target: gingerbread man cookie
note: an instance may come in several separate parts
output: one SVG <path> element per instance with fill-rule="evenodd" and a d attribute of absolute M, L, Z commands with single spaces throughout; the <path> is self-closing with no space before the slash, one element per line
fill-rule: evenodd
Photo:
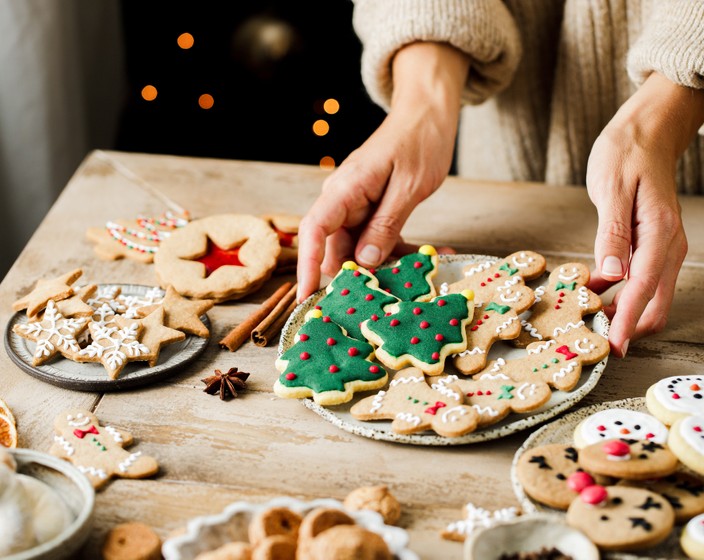
<path fill-rule="evenodd" d="M 583 367 L 597 363 L 609 353 L 608 339 L 587 329 L 569 331 L 555 339 L 540 343 L 533 343 L 526 350 L 526 355 L 519 358 L 506 360 L 500 358 L 489 363 L 483 371 L 474 376 L 479 379 L 500 380 L 506 382 L 543 382 L 559 390 L 570 391 L 575 387 L 579 380 Z"/>
<path fill-rule="evenodd" d="M 94 487 L 99 488 L 108 482 L 112 477 L 133 478 L 142 478 L 155 474 L 158 470 L 158 465 L 155 459 L 140 452 L 129 452 L 123 449 L 134 441 L 130 433 L 108 426 L 101 426 L 97 417 L 88 411 L 80 409 L 72 409 L 59 414 L 54 421 L 55 437 L 50 452 L 54 455 L 69 461 L 88 477 Z"/>
<path fill-rule="evenodd" d="M 647 389 L 646 398 L 646 404 L 650 412 L 668 426 L 673 424 L 679 419 L 694 414 L 704 415 L 704 375 L 684 375 L 664 378 Z"/>
<path fill-rule="evenodd" d="M 360 400 L 351 409 L 351 414 L 357 419 L 366 420 L 392 419 L 391 429 L 400 434 L 411 434 L 431 429 L 441 436 L 456 437 L 473 431 L 477 428 L 478 415 L 474 408 L 463 404 L 462 391 L 449 382 L 435 388 L 429 386 L 422 371 L 417 368 L 407 368 L 396 373 L 387 390 L 381 391 L 376 395 Z"/>
<path fill-rule="evenodd" d="M 428 301 L 437 295 L 432 279 L 437 274 L 438 268 L 438 257 L 436 249 L 429 245 L 424 245 L 419 248 L 418 252 L 405 255 L 389 267 L 373 271 L 379 282 L 379 287 L 404 301 Z"/>
<path fill-rule="evenodd" d="M 536 289 L 535 294 L 536 300 L 530 311 L 530 316 L 522 321 L 523 331 L 516 340 L 515 344 L 522 347 L 526 346 L 532 342 L 554 338 L 569 329 L 584 326 L 583 317 L 597 312 L 603 307 L 600 297 L 586 287 L 590 279 L 589 269 L 581 263 L 567 263 L 558 267 L 550 274 L 547 285 Z"/>

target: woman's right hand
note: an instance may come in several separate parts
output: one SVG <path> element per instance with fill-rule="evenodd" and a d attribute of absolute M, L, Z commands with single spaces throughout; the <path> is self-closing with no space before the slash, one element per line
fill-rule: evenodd
<path fill-rule="evenodd" d="M 433 43 L 414 43 L 403 48 L 394 56 L 393 67 L 394 90 L 389 115 L 365 143 L 351 154 L 323 183 L 322 192 L 301 222 L 299 230 L 298 283 L 298 300 L 302 301 L 319 287 L 321 272 L 334 275 L 344 261 L 352 259 L 366 267 L 375 267 L 387 258 L 399 242 L 401 229 L 415 207 L 438 188 L 448 173 L 451 164 L 459 116 L 461 95 L 469 64 L 467 56 L 449 45 Z"/>

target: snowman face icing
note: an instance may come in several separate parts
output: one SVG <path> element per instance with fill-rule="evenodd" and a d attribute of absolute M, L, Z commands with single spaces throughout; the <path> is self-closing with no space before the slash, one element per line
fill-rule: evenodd
<path fill-rule="evenodd" d="M 580 434 L 587 445 L 610 439 L 618 438 L 640 440 L 647 440 L 662 444 L 667 442 L 668 431 L 664 424 L 649 414 L 625 409 L 610 409 L 595 413 L 583 421 L 580 430 Z"/>
<path fill-rule="evenodd" d="M 704 545 L 704 514 L 700 514 L 689 521 L 686 527 L 687 533 L 696 541 Z"/>
<path fill-rule="evenodd" d="M 682 420 L 679 426 L 680 434 L 690 447 L 691 446 L 699 454 L 704 455 L 704 415 L 693 415 L 687 417 Z"/>
<path fill-rule="evenodd" d="M 704 414 L 704 376 L 700 375 L 692 376 L 675 376 L 662 379 L 655 384 L 653 391 L 658 403 L 667 409 L 674 412 L 686 414 Z"/>

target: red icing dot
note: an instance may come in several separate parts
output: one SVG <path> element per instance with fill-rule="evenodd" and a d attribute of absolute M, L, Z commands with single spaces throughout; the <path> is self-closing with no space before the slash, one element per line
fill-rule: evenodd
<path fill-rule="evenodd" d="M 485 287 L 486 285 L 486 283 L 482 282 L 481 281 L 480 286 Z"/>
<path fill-rule="evenodd" d="M 455 318 L 454 318 L 450 320 L 449 323 L 452 326 L 457 326 L 459 324 L 459 320 Z"/>
<path fill-rule="evenodd" d="M 323 309 L 322 308 L 320 305 L 316 305 L 314 308 L 314 309 L 319 310 Z"/>
<path fill-rule="evenodd" d="M 414 264 L 414 268 L 418 268 L 422 267 L 422 263 L 418 261 L 417 260 Z"/>
<path fill-rule="evenodd" d="M 358 277 L 360 276 L 361 272 L 359 270 L 355 270 L 353 273 L 353 276 Z"/>
<path fill-rule="evenodd" d="M 590 485 L 583 489 L 580 493 L 580 497 L 583 502 L 592 505 L 598 505 L 604 502 L 608 498 L 608 494 L 606 490 L 603 486 L 597 485 Z"/>
<path fill-rule="evenodd" d="M 441 307 L 446 305 L 447 302 L 445 300 L 441 299 L 437 301 L 437 305 Z"/>
<path fill-rule="evenodd" d="M 329 366 L 329 372 L 331 373 L 335 373 L 339 371 L 339 367 L 333 364 L 334 365 Z"/>
<path fill-rule="evenodd" d="M 426 321 L 421 321 L 420 325 L 419 325 L 421 329 L 426 329 L 431 325 Z"/>
<path fill-rule="evenodd" d="M 393 275 L 394 274 L 398 274 L 400 272 L 399 268 L 394 267 L 392 270 Z"/>
<path fill-rule="evenodd" d="M 487 282 L 493 282 L 493 279 L 491 278 L 487 278 Z"/>
<path fill-rule="evenodd" d="M 476 326 L 472 326 L 470 329 L 471 331 L 475 331 L 478 330 L 478 326 L 474 325 Z"/>
<path fill-rule="evenodd" d="M 370 268 L 367 270 L 373 274 L 377 273 L 376 272 L 376 269 L 374 268 Z"/>
<path fill-rule="evenodd" d="M 599 425 L 597 428 L 598 431 L 605 431 L 606 429 L 607 428 L 603 425 Z"/>
<path fill-rule="evenodd" d="M 561 309 L 561 306 L 559 305 L 555 305 L 555 309 Z"/>
<path fill-rule="evenodd" d="M 421 308 L 417 307 L 412 310 L 413 314 L 418 315 L 422 313 L 422 312 Z"/>
<path fill-rule="evenodd" d="M 651 433 L 647 433 L 649 434 L 646 434 L 645 438 L 647 439 L 651 439 L 651 438 L 655 437 L 655 434 Z"/>
<path fill-rule="evenodd" d="M 565 295 L 565 293 L 564 292 L 560 292 L 558 295 L 560 296 L 558 297 L 564 297 Z"/>
<path fill-rule="evenodd" d="M 557 303 L 561 303 L 563 302 L 562 298 L 559 298 L 557 301 Z"/>
<path fill-rule="evenodd" d="M 336 340 L 333 338 L 331 337 L 327 339 L 327 345 L 332 346 L 336 344 Z"/>
<path fill-rule="evenodd" d="M 500 275 L 498 272 L 494 274 L 494 278 L 499 278 L 500 276 Z"/>
<path fill-rule="evenodd" d="M 385 315 L 387 317 L 391 315 L 391 312 L 386 312 Z"/>
<path fill-rule="evenodd" d="M 414 336 L 414 337 L 411 338 L 410 341 L 411 344 L 417 344 L 421 341 L 420 340 L 419 338 Z"/>
<path fill-rule="evenodd" d="M 435 340 L 438 341 L 442 341 L 444 338 L 445 337 L 441 334 L 439 333 L 435 335 Z"/>
<path fill-rule="evenodd" d="M 326 323 L 332 322 L 331 321 L 331 320 L 329 316 L 326 316 L 322 318 L 322 321 Z"/>
<path fill-rule="evenodd" d="M 348 349 L 348 355 L 351 356 L 355 356 L 359 354 L 359 350 L 355 347 L 352 347 Z"/>
<path fill-rule="evenodd" d="M 466 396 L 470 397 L 474 396 L 474 392 L 470 392 L 466 393 Z"/>
<path fill-rule="evenodd" d="M 680 399 L 680 396 L 676 393 L 672 395 L 672 398 L 676 400 Z"/>
<path fill-rule="evenodd" d="M 352 307 L 351 307 L 347 309 L 347 314 L 354 314 L 356 311 L 356 309 Z"/>
<path fill-rule="evenodd" d="M 374 298 L 373 294 L 368 294 L 365 296 L 365 300 L 368 301 L 372 301 Z"/>
<path fill-rule="evenodd" d="M 391 289 L 390 288 L 386 288 L 383 290 L 387 293 L 391 293 Z"/>
<path fill-rule="evenodd" d="M 310 358 L 310 354 L 307 352 L 302 352 L 300 355 L 300 359 L 303 360 L 307 360 Z"/>
<path fill-rule="evenodd" d="M 340 293 L 343 297 L 344 296 L 348 295 L 350 292 L 350 290 L 346 288 L 345 288 L 340 291 Z"/>
<path fill-rule="evenodd" d="M 437 352 L 433 352 L 431 356 L 432 359 L 435 360 L 439 360 L 440 356 L 441 355 Z"/>
<path fill-rule="evenodd" d="M 412 287 L 412 283 L 410 282 L 406 282 L 404 285 L 405 288 L 410 288 Z"/>
<path fill-rule="evenodd" d="M 483 396 L 483 392 L 481 391 L 477 391 L 476 395 L 477 394 L 479 396 Z"/>
<path fill-rule="evenodd" d="M 477 319 L 476 325 L 482 325 L 483 323 L 483 322 L 480 318 L 478 321 Z"/>
<path fill-rule="evenodd" d="M 488 389 L 485 393 L 485 395 L 489 396 L 490 395 L 493 393 L 489 390 Z"/>
<path fill-rule="evenodd" d="M 626 442 L 619 440 L 614 440 L 603 443 L 602 450 L 608 455 L 619 457 L 624 457 L 630 453 L 630 446 Z"/>
<path fill-rule="evenodd" d="M 489 318 L 489 315 L 484 315 L 483 318 L 485 320 Z"/>
<path fill-rule="evenodd" d="M 401 322 L 397 319 L 392 319 L 389 324 L 393 327 L 399 325 L 400 323 Z"/>
<path fill-rule="evenodd" d="M 702 432 L 702 427 L 700 426 L 694 426 L 693 429 L 694 431 L 700 433 L 698 432 Z"/>
<path fill-rule="evenodd" d="M 567 481 L 567 486 L 572 490 L 579 493 L 586 488 L 595 484 L 593 477 L 589 474 L 585 472 L 581 471 L 577 471 L 568 476 Z"/>
<path fill-rule="evenodd" d="M 378 321 L 379 318 L 378 315 L 374 314 L 370 317 L 372 321 Z"/>
<path fill-rule="evenodd" d="M 378 366 L 374 365 L 373 365 L 369 367 L 369 371 L 372 373 L 379 373 L 380 369 Z"/>
<path fill-rule="evenodd" d="M 307 341 L 309 338 L 310 337 L 306 334 L 302 334 L 299 336 L 299 340 L 302 341 Z"/>
<path fill-rule="evenodd" d="M 294 373 L 292 372 L 285 374 L 285 378 L 290 381 L 295 380 L 297 377 L 298 376 Z"/>

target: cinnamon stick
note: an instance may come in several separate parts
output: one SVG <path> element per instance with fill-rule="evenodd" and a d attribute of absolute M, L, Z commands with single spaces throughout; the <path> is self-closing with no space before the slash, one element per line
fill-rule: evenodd
<path fill-rule="evenodd" d="M 296 305 L 296 297 L 297 285 L 294 284 L 273 310 L 251 331 L 251 341 L 258 346 L 266 346 L 273 336 L 275 336 L 281 328 Z"/>
<path fill-rule="evenodd" d="M 223 339 L 219 341 L 219 345 L 233 352 L 237 350 L 250 336 L 255 327 L 270 314 L 291 291 L 293 289 L 295 295 L 295 285 L 291 282 L 286 282 L 279 287 L 270 297 L 261 304 L 261 306 L 252 313 L 243 321 L 232 329 Z"/>

